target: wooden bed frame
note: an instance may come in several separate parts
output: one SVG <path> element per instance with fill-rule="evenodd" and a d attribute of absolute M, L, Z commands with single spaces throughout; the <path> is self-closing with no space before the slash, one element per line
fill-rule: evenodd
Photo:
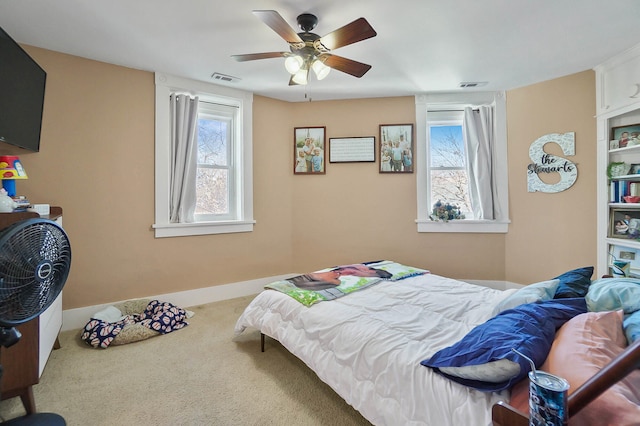
<path fill-rule="evenodd" d="M 610 387 L 636 369 L 640 367 L 640 340 L 637 340 L 609 364 L 587 381 L 568 397 L 568 407 L 569 417 L 577 413 Z M 492 411 L 493 426 L 529 426 L 529 415 L 518 410 L 508 404 L 501 401 L 493 406 Z"/>

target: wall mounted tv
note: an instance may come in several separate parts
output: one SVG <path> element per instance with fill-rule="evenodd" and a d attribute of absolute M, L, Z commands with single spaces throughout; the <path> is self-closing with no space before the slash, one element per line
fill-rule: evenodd
<path fill-rule="evenodd" d="M 39 151 L 45 87 L 46 79 L 46 72 L 0 27 L 0 141 L 32 151 Z"/>

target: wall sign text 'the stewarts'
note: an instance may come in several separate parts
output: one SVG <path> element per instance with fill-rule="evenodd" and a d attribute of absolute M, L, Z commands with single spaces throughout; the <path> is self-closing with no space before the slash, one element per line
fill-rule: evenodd
<path fill-rule="evenodd" d="M 568 132 L 563 134 L 557 133 L 548 134 L 539 138 L 532 143 L 529 149 L 529 156 L 532 162 L 528 166 L 527 170 L 528 180 L 528 192 L 539 192 L 555 193 L 563 191 L 571 187 L 577 179 L 577 165 L 566 158 L 546 153 L 543 149 L 547 143 L 555 143 L 560 146 L 564 155 L 571 156 L 575 155 L 575 132 Z M 542 173 L 558 173 L 560 176 L 560 181 L 556 183 L 546 183 L 541 180 L 539 176 Z"/>

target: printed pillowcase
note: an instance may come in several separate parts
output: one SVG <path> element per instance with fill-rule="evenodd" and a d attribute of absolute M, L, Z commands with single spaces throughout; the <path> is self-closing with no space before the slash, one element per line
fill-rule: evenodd
<path fill-rule="evenodd" d="M 625 315 L 624 319 L 623 324 L 624 331 L 627 339 L 628 344 L 630 345 L 640 338 L 640 311 L 636 311 L 635 313 L 631 314 Z"/>
<path fill-rule="evenodd" d="M 585 297 L 591 283 L 591 278 L 595 267 L 592 266 L 575 269 L 564 273 L 552 279 L 558 279 L 560 282 L 554 297 L 555 299 L 568 298 Z"/>
<path fill-rule="evenodd" d="M 402 264 L 393 261 L 385 260 L 378 261 L 366 262 L 364 263 L 367 267 L 382 270 L 387 272 L 391 275 L 385 279 L 392 281 L 397 281 L 412 277 L 429 273 L 428 270 Z"/>

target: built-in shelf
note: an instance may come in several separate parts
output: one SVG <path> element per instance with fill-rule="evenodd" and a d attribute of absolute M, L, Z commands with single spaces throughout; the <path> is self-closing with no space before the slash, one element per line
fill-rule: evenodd
<path fill-rule="evenodd" d="M 612 237 L 612 225 L 614 220 L 618 220 L 623 214 L 631 217 L 630 221 L 640 220 L 640 203 L 624 203 L 618 195 L 628 195 L 635 192 L 631 186 L 634 182 L 640 184 L 640 174 L 629 173 L 636 170 L 640 164 L 640 144 L 628 146 L 612 149 L 616 144 L 612 140 L 616 138 L 614 129 L 636 126 L 640 121 L 640 100 L 637 96 L 638 80 L 640 73 L 640 44 L 594 67 L 596 74 L 596 113 L 597 149 L 597 242 L 598 246 L 597 259 L 597 276 L 612 274 L 611 262 L 615 259 L 628 261 L 631 275 L 636 276 L 640 275 L 640 241 L 632 238 L 620 238 Z M 608 178 L 612 163 L 625 163 L 629 168 L 625 175 Z"/>
<path fill-rule="evenodd" d="M 633 145 L 635 146 L 630 146 L 622 148 L 618 148 L 609 150 L 610 155 L 611 154 L 620 153 L 628 153 L 634 151 L 639 151 L 640 153 L 640 145 Z"/>
<path fill-rule="evenodd" d="M 631 174 L 629 175 L 624 175 L 612 177 L 610 179 L 615 181 L 628 180 L 635 180 L 640 181 L 640 174 Z"/>
<path fill-rule="evenodd" d="M 621 246 L 636 249 L 640 249 L 640 241 L 638 240 L 633 239 L 613 238 L 608 237 L 607 239 L 606 237 L 606 242 L 611 245 Z"/>
<path fill-rule="evenodd" d="M 616 208 L 636 209 L 640 209 L 640 203 L 609 203 L 609 207 Z"/>

